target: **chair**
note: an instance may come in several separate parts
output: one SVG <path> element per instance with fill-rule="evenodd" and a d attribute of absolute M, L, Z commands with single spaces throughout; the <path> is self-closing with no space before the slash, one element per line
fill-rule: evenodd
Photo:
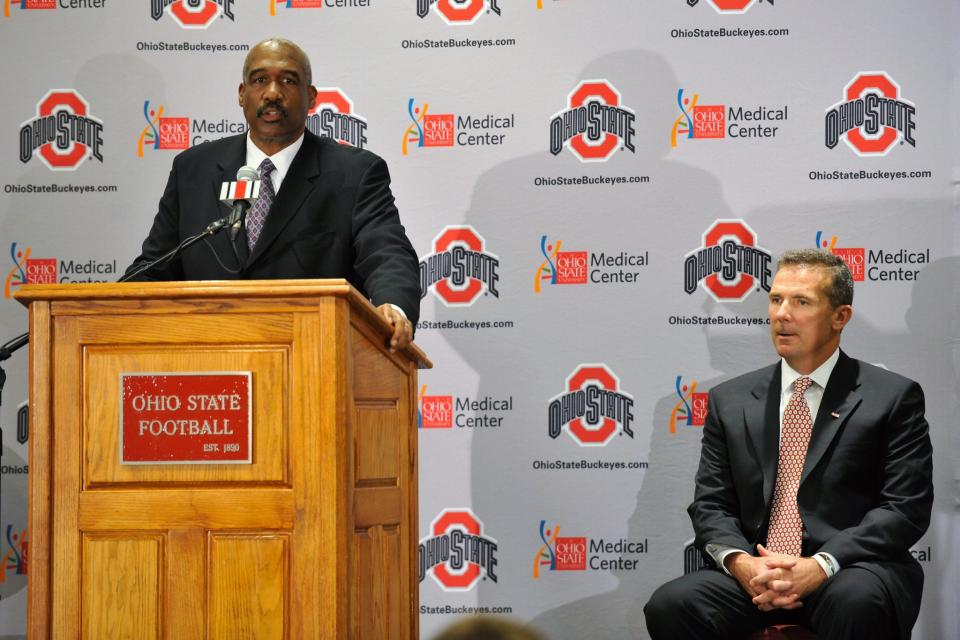
<path fill-rule="evenodd" d="M 786 624 L 784 625 L 773 625 L 752 633 L 745 637 L 744 640 L 816 640 L 816 636 L 811 630 L 798 625 Z"/>

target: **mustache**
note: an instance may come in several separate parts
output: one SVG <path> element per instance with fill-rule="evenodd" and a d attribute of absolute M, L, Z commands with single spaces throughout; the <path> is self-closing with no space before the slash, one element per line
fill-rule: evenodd
<path fill-rule="evenodd" d="M 273 109 L 277 111 L 284 117 L 288 116 L 288 111 L 283 105 L 278 102 L 266 102 L 259 107 L 257 111 L 257 117 L 262 116 L 265 111 L 269 109 Z"/>

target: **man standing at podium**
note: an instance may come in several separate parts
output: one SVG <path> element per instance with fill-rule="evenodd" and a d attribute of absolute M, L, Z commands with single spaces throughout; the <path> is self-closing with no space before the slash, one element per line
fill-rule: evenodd
<path fill-rule="evenodd" d="M 711 389 L 693 503 L 688 507 L 698 546 L 715 565 L 661 585 L 645 607 L 648 630 L 654 640 L 680 638 L 740 638 L 766 625 L 792 623 L 811 627 L 820 638 L 835 640 L 908 638 L 919 611 L 924 573 L 909 549 L 928 528 L 932 505 L 932 453 L 922 391 L 916 382 L 848 356 L 840 349 L 840 333 L 852 317 L 853 279 L 841 257 L 814 249 L 785 252 L 770 289 L 768 310 L 772 340 L 780 362 L 733 379 Z"/>
<path fill-rule="evenodd" d="M 248 132 L 199 145 L 176 156 L 159 209 L 140 254 L 126 273 L 167 253 L 183 241 L 229 213 L 229 207 L 219 201 L 221 183 L 235 181 L 240 166 L 256 167 L 261 179 L 260 195 L 246 215 L 245 227 L 232 248 L 227 231 L 184 251 L 180 256 L 141 275 L 139 279 L 162 280 L 211 280 L 301 278 L 346 278 L 376 305 L 381 315 L 394 327 L 390 348 L 400 349 L 410 342 L 419 313 L 420 288 L 417 257 L 401 223 L 391 190 L 386 162 L 374 154 L 316 136 L 305 128 L 307 115 L 317 96 L 308 57 L 296 43 L 273 37 L 254 45 L 245 60 L 237 97 L 249 127 Z"/>

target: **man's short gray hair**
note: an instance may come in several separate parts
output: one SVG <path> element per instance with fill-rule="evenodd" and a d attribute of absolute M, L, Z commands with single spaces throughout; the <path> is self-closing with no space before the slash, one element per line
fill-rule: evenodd
<path fill-rule="evenodd" d="M 829 251 L 812 249 L 795 249 L 784 252 L 779 259 L 777 264 L 778 270 L 785 267 L 816 267 L 825 269 L 830 277 L 830 282 L 827 286 L 826 293 L 832 307 L 836 308 L 841 305 L 852 305 L 853 299 L 854 287 L 852 274 L 843 259 Z"/>

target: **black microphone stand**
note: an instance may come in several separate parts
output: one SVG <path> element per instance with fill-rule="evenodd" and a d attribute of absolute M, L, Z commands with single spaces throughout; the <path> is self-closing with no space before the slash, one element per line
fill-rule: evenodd
<path fill-rule="evenodd" d="M 228 216 L 217 220 L 210 224 L 201 233 L 188 237 L 173 249 L 162 256 L 152 261 L 145 263 L 132 272 L 126 274 L 117 281 L 120 282 L 127 282 L 157 266 L 158 266 L 174 258 L 188 248 L 214 235 L 233 222 L 233 212 Z"/>
<path fill-rule="evenodd" d="M 29 333 L 24 333 L 12 339 L 0 347 L 0 362 L 4 361 L 10 358 L 13 353 L 28 343 Z M 0 406 L 2 406 L 2 392 L 6 379 L 6 374 L 2 367 L 0 367 Z"/>
<path fill-rule="evenodd" d="M 1 346 L 0 347 L 0 362 L 4 361 L 10 358 L 13 353 L 28 343 L 29 333 L 24 333 L 14 338 Z M 0 406 L 2 406 L 2 393 L 7 377 L 6 373 L 2 367 L 0 367 Z M 2 449 L 2 443 L 0 443 L 0 449 Z"/>
<path fill-rule="evenodd" d="M 234 215 L 233 211 L 229 216 L 214 221 L 198 234 L 187 238 L 176 247 L 157 259 L 146 263 L 135 270 L 121 277 L 117 282 L 127 282 L 153 268 L 174 258 L 186 249 L 214 235 L 224 228 L 234 223 Z M 29 331 L 11 339 L 0 347 L 0 362 L 7 360 L 18 350 L 29 343 Z M 2 392 L 7 377 L 5 371 L 0 366 L 0 406 L 2 406 Z"/>

